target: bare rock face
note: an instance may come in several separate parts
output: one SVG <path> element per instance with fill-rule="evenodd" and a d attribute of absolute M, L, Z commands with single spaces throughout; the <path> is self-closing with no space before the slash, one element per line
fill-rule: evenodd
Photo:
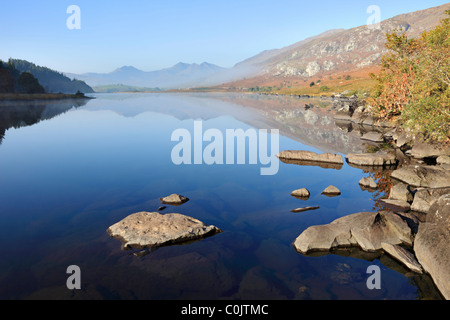
<path fill-rule="evenodd" d="M 140 212 L 131 215 L 107 229 L 109 235 L 122 241 L 124 249 L 131 248 L 139 249 L 148 248 L 152 248 L 175 244 L 199 239 L 216 234 L 222 231 L 214 226 L 207 225 L 200 221 L 191 217 L 175 213 L 163 215 L 159 213 Z"/>
<path fill-rule="evenodd" d="M 366 212 L 350 215 L 336 220 L 329 225 L 313 226 L 304 231 L 295 241 L 294 246 L 298 252 L 305 254 L 316 251 L 327 251 L 338 248 L 356 246 L 367 252 L 374 252 L 382 249 L 382 243 L 386 243 L 394 245 L 405 244 L 412 246 L 412 235 L 411 230 L 408 225 L 400 216 L 388 211 L 376 213 L 372 213 Z"/>
<path fill-rule="evenodd" d="M 450 234 L 450 193 L 443 196 L 431 206 L 430 211 L 427 216 L 427 222 L 420 224 L 419 229 L 414 242 L 414 250 L 418 260 L 426 272 L 430 274 L 439 290 L 446 299 L 450 299 L 450 248 L 449 244 Z"/>
<path fill-rule="evenodd" d="M 328 153 L 320 154 L 308 151 L 295 151 L 290 150 L 286 151 L 282 151 L 276 156 L 281 159 L 284 159 L 300 161 L 308 161 L 321 162 L 330 163 L 343 164 L 343 157 L 340 155 Z"/>

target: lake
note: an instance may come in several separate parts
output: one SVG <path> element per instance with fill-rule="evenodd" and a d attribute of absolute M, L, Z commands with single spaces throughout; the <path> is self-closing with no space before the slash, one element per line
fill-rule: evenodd
<path fill-rule="evenodd" d="M 201 121 L 204 130 L 217 129 L 225 135 L 226 129 L 279 129 L 279 150 L 304 150 L 345 154 L 366 149 L 357 131 L 335 123 L 327 101 L 245 94 L 205 93 L 192 94 L 178 93 L 144 94 L 96 94 L 96 99 L 80 102 L 71 101 L 0 104 L 0 299 L 217 299 L 272 300 L 417 299 L 434 297 L 436 292 L 429 277 L 411 273 L 384 255 L 365 255 L 357 250 L 308 256 L 297 253 L 293 246 L 295 239 L 310 226 L 329 223 L 338 218 L 354 213 L 376 210 L 375 200 L 383 195 L 382 191 L 373 193 L 360 189 L 359 180 L 372 174 L 345 164 L 341 169 L 280 163 L 276 175 L 261 175 L 261 164 L 220 164 L 175 165 L 170 154 L 177 143 L 171 140 L 172 133 L 179 128 L 193 132 L 195 122 Z M 184 245 L 169 246 L 146 252 L 122 251 L 120 242 L 107 234 L 107 228 L 131 214 L 143 211 L 155 212 L 161 205 L 159 198 L 176 192 L 191 199 L 180 207 L 169 207 L 162 213 L 182 213 L 222 229 L 223 233 Z M 72 265 L 80 266 L 82 290 L 70 291 L 66 286 L 67 268 Z M 369 275 L 366 270 L 373 265 L 381 267 L 382 290 L 368 290 L 366 283 Z M 330 199 L 320 194 L 329 184 L 338 187 L 343 195 Z M 296 199 L 289 194 L 299 188 L 308 188 L 312 196 L 306 201 Z M 292 214 L 292 208 L 320 205 L 320 210 Z M 307 111 L 303 106 L 310 103 L 315 106 Z"/>

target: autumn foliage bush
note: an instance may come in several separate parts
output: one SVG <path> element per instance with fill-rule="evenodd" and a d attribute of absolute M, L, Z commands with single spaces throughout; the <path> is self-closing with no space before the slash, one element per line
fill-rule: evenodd
<path fill-rule="evenodd" d="M 413 133 L 425 140 L 431 141 L 450 142 L 449 128 L 450 124 L 450 11 L 446 11 L 448 17 L 442 21 L 440 25 L 429 31 L 423 33 L 419 38 L 410 39 L 404 34 L 395 32 L 388 34 L 386 46 L 390 51 L 382 59 L 382 69 L 379 75 L 371 75 L 378 83 L 371 97 L 371 107 L 373 112 L 381 118 L 389 120 L 400 127 L 407 128 Z"/>

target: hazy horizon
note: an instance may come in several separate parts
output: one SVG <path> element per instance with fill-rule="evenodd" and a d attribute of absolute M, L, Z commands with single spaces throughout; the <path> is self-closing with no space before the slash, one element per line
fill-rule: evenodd
<path fill-rule="evenodd" d="M 380 7 L 382 21 L 401 14 L 425 9 L 448 3 L 440 0 L 420 1 L 348 1 L 341 3 L 326 0 L 319 2 L 282 0 L 276 3 L 267 1 L 243 1 L 213 2 L 200 0 L 185 2 L 176 0 L 159 3 L 152 1 L 143 3 L 138 1 L 118 2 L 58 1 L 45 1 L 35 2 L 26 0 L 4 3 L 0 15 L 0 59 L 5 60 L 11 58 L 22 59 L 66 73 L 108 73 L 124 66 L 132 66 L 140 70 L 148 72 L 172 67 L 179 62 L 200 64 L 206 62 L 225 68 L 231 68 L 236 64 L 265 50 L 281 48 L 332 29 L 348 29 L 365 24 L 370 15 L 366 9 L 372 4 Z M 71 15 L 66 12 L 69 5 L 77 5 L 80 9 L 80 29 L 70 30 L 65 23 Z"/>

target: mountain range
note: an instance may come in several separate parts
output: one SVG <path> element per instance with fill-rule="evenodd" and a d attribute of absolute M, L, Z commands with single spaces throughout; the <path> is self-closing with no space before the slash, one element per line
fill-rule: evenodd
<path fill-rule="evenodd" d="M 401 15 L 382 21 L 378 27 L 364 25 L 350 29 L 339 29 L 331 30 L 280 49 L 267 50 L 236 64 L 234 67 L 226 69 L 206 62 L 199 64 L 193 64 L 179 63 L 172 67 L 156 71 L 145 72 L 130 66 L 126 66 L 105 74 L 95 73 L 77 74 L 65 74 L 69 77 L 84 81 L 91 86 L 118 84 L 141 87 L 157 87 L 163 89 L 177 89 L 220 85 L 248 87 L 290 79 L 304 80 L 336 74 L 343 74 L 377 67 L 381 61 L 381 57 L 388 51 L 385 47 L 386 33 L 398 30 L 406 33 L 407 37 L 416 37 L 439 24 L 446 16 L 445 11 L 450 9 L 450 2 L 440 6 Z"/>
<path fill-rule="evenodd" d="M 190 64 L 180 62 L 171 67 L 160 70 L 147 72 L 138 69 L 132 66 L 124 66 L 109 73 L 87 73 L 78 75 L 74 74 L 66 73 L 66 76 L 84 81 L 94 87 L 118 84 L 139 87 L 145 87 L 167 89 L 185 88 L 197 85 L 212 76 L 225 70 L 225 69 L 216 65 L 205 62 L 198 64 L 194 63 Z"/>

